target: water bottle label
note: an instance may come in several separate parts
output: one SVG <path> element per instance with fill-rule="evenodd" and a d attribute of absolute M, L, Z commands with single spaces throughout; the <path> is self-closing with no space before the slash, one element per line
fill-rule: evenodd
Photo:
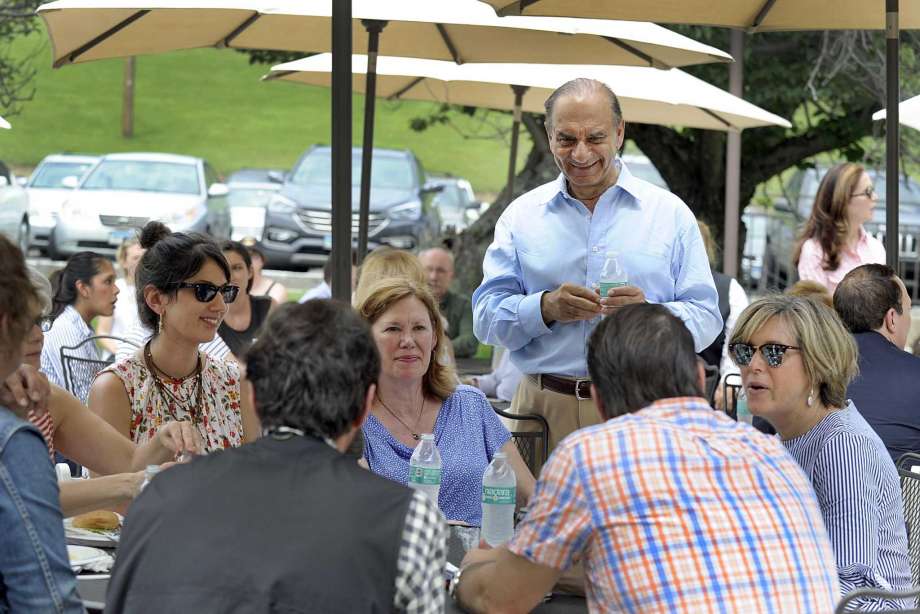
<path fill-rule="evenodd" d="M 507 487 L 483 486 L 482 502 L 485 504 L 515 504 L 516 500 L 516 487 Z"/>
<path fill-rule="evenodd" d="M 415 466 L 410 466 L 409 481 L 411 483 L 423 485 L 440 485 L 441 470 L 437 468 L 430 468 Z"/>
<path fill-rule="evenodd" d="M 611 289 L 627 286 L 628 282 L 624 281 L 608 282 L 603 281 L 599 282 L 600 296 L 605 298 Z"/>

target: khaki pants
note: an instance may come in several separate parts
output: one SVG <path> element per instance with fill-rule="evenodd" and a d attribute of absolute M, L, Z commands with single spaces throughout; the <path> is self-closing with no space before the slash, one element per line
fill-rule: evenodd
<path fill-rule="evenodd" d="M 547 420 L 549 427 L 548 447 L 550 454 L 558 443 L 572 432 L 584 427 L 599 424 L 602 420 L 592 399 L 579 401 L 574 395 L 566 395 L 542 388 L 534 381 L 534 377 L 526 375 L 521 380 L 508 412 L 514 414 L 539 414 Z M 515 421 L 511 431 L 533 431 L 538 429 L 533 421 Z M 539 470 L 547 459 L 538 459 L 538 466 L 534 476 L 539 476 Z"/>

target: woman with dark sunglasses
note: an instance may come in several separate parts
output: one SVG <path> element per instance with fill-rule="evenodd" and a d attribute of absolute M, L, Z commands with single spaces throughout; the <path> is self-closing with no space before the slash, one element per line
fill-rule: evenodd
<path fill-rule="evenodd" d="M 863 264 L 872 263 L 885 264 L 886 252 L 881 242 L 866 232 L 863 225 L 872 220 L 873 210 L 878 198 L 871 178 L 861 165 L 849 162 L 836 165 L 827 172 L 820 183 L 809 218 L 793 254 L 793 263 L 797 268 L 800 279 L 818 282 L 832 294 L 838 284 L 849 271 Z"/>
<path fill-rule="evenodd" d="M 845 395 L 848 384 L 856 372 L 857 349 L 853 340 L 834 311 L 813 299 L 778 294 L 752 303 L 740 316 L 730 340 L 730 354 L 739 367 L 751 414 L 763 417 L 773 425 L 788 450 L 812 482 L 836 558 L 842 595 L 859 588 L 908 589 L 912 585 L 898 473 L 883 443 Z M 904 605 L 888 601 L 868 600 L 860 605 L 874 609 L 898 609 Z"/>
<path fill-rule="evenodd" d="M 137 352 L 103 371 L 96 379 L 89 397 L 89 407 L 138 445 L 155 436 L 158 428 L 168 420 L 189 420 L 196 427 L 207 451 L 236 446 L 259 437 L 258 420 L 242 385 L 237 362 L 216 360 L 199 351 L 199 345 L 213 339 L 227 311 L 227 305 L 237 298 L 239 287 L 230 283 L 230 269 L 219 247 L 207 237 L 195 234 L 172 233 L 160 222 L 149 222 L 140 235 L 141 246 L 147 250 L 136 269 L 136 288 L 139 318 L 154 334 Z"/>

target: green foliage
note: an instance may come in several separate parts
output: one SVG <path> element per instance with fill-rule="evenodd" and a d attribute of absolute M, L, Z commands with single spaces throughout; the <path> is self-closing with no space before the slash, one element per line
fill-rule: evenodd
<path fill-rule="evenodd" d="M 0 108 L 8 118 L 18 114 L 23 103 L 31 100 L 34 94 L 34 83 L 35 71 L 30 54 L 13 53 L 13 44 L 16 39 L 27 36 L 39 29 L 40 23 L 34 14 L 35 9 L 41 4 L 41 0 L 0 0 Z"/>

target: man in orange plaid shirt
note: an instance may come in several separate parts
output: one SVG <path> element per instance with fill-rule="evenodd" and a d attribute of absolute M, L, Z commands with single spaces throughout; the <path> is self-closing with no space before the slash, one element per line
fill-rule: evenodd
<path fill-rule="evenodd" d="M 530 611 L 551 589 L 561 572 L 580 560 L 584 563 L 588 604 L 592 612 L 830 612 L 839 596 L 835 562 L 812 486 L 780 442 L 711 409 L 702 397 L 704 374 L 694 352 L 693 338 L 681 321 L 658 304 L 639 304 L 622 307 L 599 324 L 589 341 L 588 364 L 593 383 L 592 395 L 605 422 L 573 433 L 559 445 L 543 469 L 527 514 L 507 547 L 469 552 L 452 594 L 471 612 Z"/>

